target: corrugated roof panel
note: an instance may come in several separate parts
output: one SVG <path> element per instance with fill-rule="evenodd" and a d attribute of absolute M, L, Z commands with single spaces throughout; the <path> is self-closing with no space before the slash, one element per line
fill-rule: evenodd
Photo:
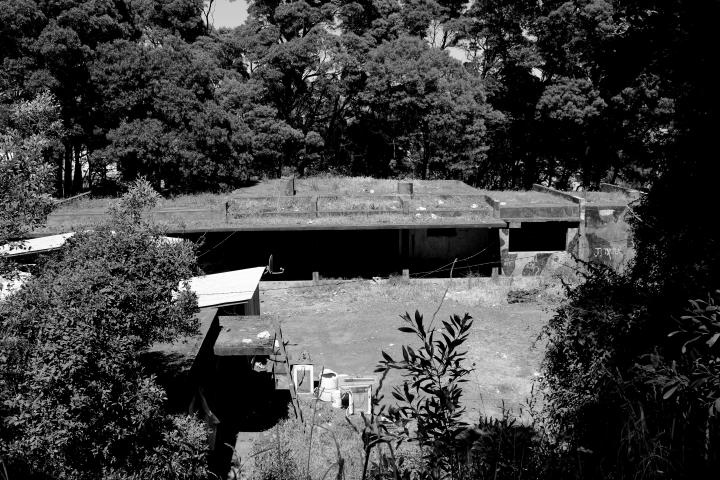
<path fill-rule="evenodd" d="M 12 257 L 36 253 L 40 253 L 59 249 L 65 244 L 68 239 L 75 235 L 75 232 L 61 234 L 35 238 L 11 242 L 5 245 L 0 246 L 0 256 Z M 174 237 L 160 236 L 159 241 L 168 244 L 175 244 L 183 241 L 183 239 Z"/>
<path fill-rule="evenodd" d="M 13 242 L 0 246 L 0 256 L 4 256 L 11 257 L 47 251 L 58 249 L 64 245 L 69 238 L 73 236 L 75 232 L 61 234 L 29 239 Z"/>
<path fill-rule="evenodd" d="M 252 298 L 255 291 L 265 270 L 265 266 L 226 272 L 189 278 L 190 289 L 197 294 L 199 308 L 214 306 L 228 305 L 247 302 Z"/>

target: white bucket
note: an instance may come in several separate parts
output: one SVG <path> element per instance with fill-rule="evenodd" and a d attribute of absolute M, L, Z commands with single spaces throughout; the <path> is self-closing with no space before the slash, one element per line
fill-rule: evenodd
<path fill-rule="evenodd" d="M 338 377 L 337 373 L 332 370 L 328 369 L 324 369 L 322 375 L 320 379 L 320 383 L 319 387 L 321 391 L 326 391 L 338 389 Z"/>
<path fill-rule="evenodd" d="M 342 406 L 342 395 L 340 389 L 335 389 L 337 390 L 331 390 L 331 394 L 332 406 L 335 408 L 341 408 Z"/>
<path fill-rule="evenodd" d="M 324 389 L 320 390 L 320 397 L 319 397 L 321 401 L 329 402 L 332 401 L 332 390 L 331 390 Z"/>

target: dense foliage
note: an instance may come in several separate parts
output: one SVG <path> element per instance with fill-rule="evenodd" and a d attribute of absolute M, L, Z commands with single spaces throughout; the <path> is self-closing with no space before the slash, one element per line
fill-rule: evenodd
<path fill-rule="evenodd" d="M 195 331 L 196 300 L 192 293 L 177 286 L 194 271 L 195 256 L 191 244 L 165 241 L 152 226 L 142 222 L 137 209 L 153 204 L 148 183 L 139 182 L 112 210 L 113 221 L 92 231 L 77 233 L 59 253 L 46 260 L 20 290 L 0 302 L 0 455 L 16 478 L 128 479 L 133 478 L 204 478 L 206 466 L 205 452 L 206 434 L 204 426 L 197 418 L 168 416 L 163 409 L 165 393 L 142 368 L 138 356 L 155 342 L 170 340 Z"/>
<path fill-rule="evenodd" d="M 401 480 L 446 479 L 451 480 L 532 478 L 535 471 L 531 455 L 536 453 L 536 434 L 531 426 L 521 424 L 506 410 L 501 418 L 481 417 L 476 425 L 470 424 L 462 403 L 463 386 L 472 370 L 468 369 L 465 346 L 474 319 L 468 315 L 454 315 L 434 327 L 434 316 L 427 324 L 417 310 L 413 316 L 408 313 L 402 314 L 403 326 L 398 329 L 414 338 L 412 342 L 401 347 L 402 356 L 396 359 L 384 351 L 376 371 L 383 375 L 379 387 L 372 399 L 373 410 L 369 416 L 362 415 L 363 427 L 361 433 L 365 451 L 365 463 L 361 478 Z M 392 401 L 384 400 L 383 381 L 394 371 L 400 374 L 402 383 L 392 389 Z"/>
<path fill-rule="evenodd" d="M 646 22 L 635 48 L 648 67 L 648 74 L 675 90 L 672 143 L 666 143 L 658 159 L 664 158 L 661 174 L 634 213 L 634 238 L 638 255 L 631 269 L 623 275 L 597 269 L 583 286 L 573 292 L 550 324 L 547 332 L 549 343 L 545 364 L 546 421 L 554 433 L 557 453 L 567 478 L 716 478 L 719 465 L 717 453 L 720 435 L 717 411 L 717 382 L 718 346 L 717 289 L 720 284 L 720 244 L 714 223 L 707 220 L 714 216 L 719 168 L 715 155 L 720 95 L 709 74 L 716 53 L 712 45 L 712 23 L 720 12 L 718 3 L 668 2 L 655 6 L 651 18 L 639 16 Z"/>
<path fill-rule="evenodd" d="M 0 96 L 0 246 L 10 239 L 17 238 L 33 228 L 43 224 L 53 204 L 50 194 L 52 190 L 52 171 L 46 160 L 46 154 L 58 140 L 61 130 L 57 117 L 57 106 L 49 94 L 43 93 L 30 100 L 14 99 Z"/>
<path fill-rule="evenodd" d="M 677 139 L 677 107 L 684 89 L 672 74 L 691 64 L 674 53 L 685 2 L 585 0 L 533 2 L 486 0 L 465 4 L 457 1 L 339 0 L 249 1 L 249 18 L 236 29 L 216 29 L 208 23 L 214 2 L 198 0 L 133 0 L 111 1 L 0 0 L 0 92 L 17 92 L 27 100 L 48 89 L 58 100 L 63 129 L 61 141 L 46 157 L 56 173 L 55 191 L 66 196 L 88 186 L 102 192 L 117 171 L 127 181 L 142 175 L 167 192 L 228 189 L 254 176 L 327 172 L 381 176 L 452 177 L 493 188 L 528 187 L 535 181 L 565 187 L 575 182 L 589 187 L 607 179 L 645 185 L 664 169 L 670 148 Z"/>

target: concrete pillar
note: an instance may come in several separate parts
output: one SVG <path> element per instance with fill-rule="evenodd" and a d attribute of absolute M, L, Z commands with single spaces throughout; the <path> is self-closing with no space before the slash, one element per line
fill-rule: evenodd
<path fill-rule="evenodd" d="M 502 228 L 498 230 L 499 242 L 499 252 L 500 260 L 499 273 L 506 275 L 511 275 L 513 271 L 506 271 L 505 263 L 509 256 L 509 236 L 510 228 Z"/>
<path fill-rule="evenodd" d="M 585 199 L 580 199 L 579 206 L 579 218 L 580 216 L 579 223 L 578 233 L 579 239 L 577 255 L 581 260 L 585 261 L 589 261 L 589 246 L 588 241 L 586 237 L 586 203 Z"/>

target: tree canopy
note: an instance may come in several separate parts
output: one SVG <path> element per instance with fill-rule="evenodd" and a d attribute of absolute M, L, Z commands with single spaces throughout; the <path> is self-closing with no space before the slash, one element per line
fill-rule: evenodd
<path fill-rule="evenodd" d="M 458 178 L 486 188 L 521 188 L 539 182 L 564 188 L 574 184 L 590 187 L 607 180 L 647 187 L 666 166 L 668 152 L 677 137 L 675 112 L 683 87 L 674 80 L 673 27 L 677 22 L 664 14 L 658 2 L 591 0 L 532 2 L 485 0 L 466 4 L 454 1 L 342 0 L 313 2 L 250 0 L 247 21 L 235 29 L 216 29 L 210 24 L 212 3 L 199 0 L 45 1 L 0 1 L 1 92 L 16 91 L 26 101 L 47 90 L 55 96 L 63 129 L 59 145 L 46 160 L 54 168 L 56 194 L 67 195 L 89 187 L 100 193 L 118 171 L 122 181 L 144 176 L 165 193 L 230 189 L 253 177 L 333 171 L 348 174 Z"/>

